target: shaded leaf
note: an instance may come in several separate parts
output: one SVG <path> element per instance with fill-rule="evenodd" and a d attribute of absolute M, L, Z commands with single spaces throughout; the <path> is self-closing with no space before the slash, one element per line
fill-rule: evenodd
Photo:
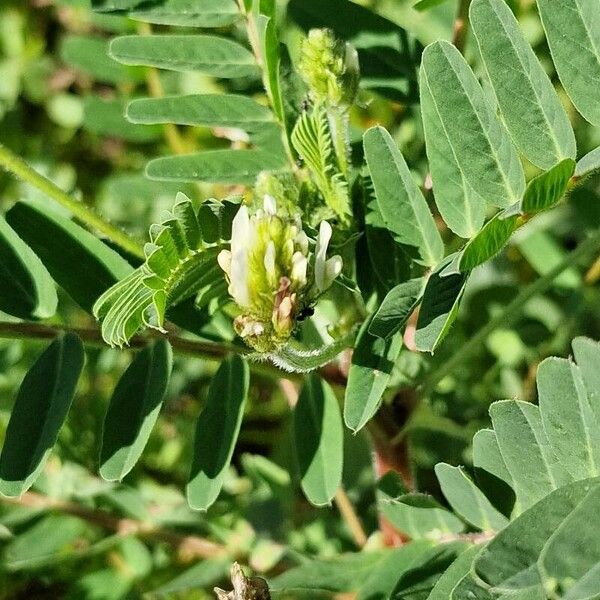
<path fill-rule="evenodd" d="M 83 367 L 84 359 L 83 345 L 78 337 L 70 332 L 57 338 L 39 357 L 27 373 L 20 387 L 6 431 L 4 443 L 0 457 L 0 493 L 9 496 L 19 496 L 29 488 L 40 473 L 57 438 L 71 404 L 77 383 Z"/>
<path fill-rule="evenodd" d="M 172 351 L 167 339 L 159 339 L 139 352 L 120 379 L 114 391 L 104 420 L 100 458 L 100 475 L 108 481 L 120 481 L 133 467 L 141 455 L 157 419 L 168 384 L 172 365 Z"/>
<path fill-rule="evenodd" d="M 400 284 L 388 292 L 369 324 L 369 333 L 376 336 L 387 339 L 392 336 L 402 328 L 418 304 L 423 288 L 424 278 L 416 278 Z"/>
<path fill-rule="evenodd" d="M 352 358 L 345 394 L 344 407 L 344 421 L 347 427 L 357 433 L 372 417 L 376 412 L 380 405 L 396 361 L 403 344 L 403 337 L 401 333 L 397 333 L 384 340 L 379 337 L 373 336 L 369 331 L 371 321 L 367 320 L 363 325 L 358 335 Z"/>
<path fill-rule="evenodd" d="M 235 22 L 240 16 L 239 8 L 234 0 L 163 0 L 154 6 L 148 6 L 148 2 L 130 0 L 128 4 L 131 4 L 129 16 L 140 21 L 162 25 L 209 28 L 226 26 Z"/>
<path fill-rule="evenodd" d="M 222 362 L 211 382 L 205 405 L 197 421 L 194 448 L 193 462 L 189 481 L 186 488 L 187 498 L 191 507 L 198 510 L 207 510 L 217 498 L 220 492 L 226 472 L 229 467 L 241 425 L 249 386 L 249 371 L 247 363 L 236 354 Z"/>
<path fill-rule="evenodd" d="M 1 215 L 0 218 L 0 310 L 14 316 L 26 319 L 41 319 L 50 317 L 55 314 L 58 301 L 54 284 L 46 268 L 29 246 L 22 240 Z"/>
<path fill-rule="evenodd" d="M 577 163 L 574 175 L 577 177 L 584 177 L 600 169 L 600 146 L 591 151 L 580 159 Z"/>
<path fill-rule="evenodd" d="M 415 336 L 416 347 L 422 351 L 428 351 L 433 353 L 447 334 L 457 315 L 460 302 L 466 285 L 467 275 L 462 273 L 442 276 L 442 272 L 450 263 L 452 259 L 448 257 L 431 275 L 426 285 L 420 309 Z"/>
<path fill-rule="evenodd" d="M 343 432 L 342 421 L 337 400 L 330 386 L 316 375 L 312 374 L 307 377 L 294 412 L 294 430 L 296 454 L 300 471 L 302 488 L 310 502 L 318 506 L 329 504 L 340 485 L 343 465 Z"/>
<path fill-rule="evenodd" d="M 85 310 L 90 311 L 94 303 L 101 294 L 120 279 L 128 276 L 133 270 L 130 264 L 117 253 L 95 236 L 69 219 L 37 202 L 30 201 L 16 203 L 7 214 L 7 219 L 45 264 L 54 280 Z"/>

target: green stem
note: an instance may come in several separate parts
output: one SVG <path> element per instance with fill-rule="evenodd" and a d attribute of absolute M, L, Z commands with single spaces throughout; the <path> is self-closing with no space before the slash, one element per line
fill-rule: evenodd
<path fill-rule="evenodd" d="M 439 366 L 423 384 L 418 392 L 421 397 L 427 397 L 432 393 L 436 386 L 443 378 L 452 373 L 482 344 L 494 330 L 500 327 L 506 327 L 519 317 L 525 304 L 533 297 L 549 288 L 557 277 L 568 268 L 573 266 L 575 262 L 586 256 L 600 247 L 600 230 L 595 230 L 593 234 L 585 240 L 574 250 L 570 253 L 553 269 L 522 290 L 503 310 L 489 321 L 485 326 L 480 329 L 454 354 L 445 362 Z"/>
<path fill-rule="evenodd" d="M 144 257 L 142 249 L 137 243 L 126 234 L 97 215 L 81 201 L 77 200 L 66 193 L 50 180 L 37 172 L 21 158 L 13 153 L 0 143 L 0 165 L 17 177 L 35 187 L 71 212 L 78 220 L 101 233 L 130 254 L 142 258 Z"/>

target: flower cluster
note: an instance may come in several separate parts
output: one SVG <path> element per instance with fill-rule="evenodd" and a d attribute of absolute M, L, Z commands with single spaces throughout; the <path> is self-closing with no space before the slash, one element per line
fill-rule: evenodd
<path fill-rule="evenodd" d="M 250 346 L 260 352 L 271 352 L 284 345 L 293 332 L 298 315 L 329 288 L 342 269 L 342 258 L 337 256 L 326 259 L 327 249 L 332 233 L 331 227 L 325 220 L 321 223 L 317 240 L 313 244 L 303 229 L 299 217 L 278 213 L 275 198 L 265 194 L 263 208 L 252 214 L 245 205 L 240 208 L 233 221 L 230 250 L 222 250 L 218 257 L 219 264 L 225 273 L 229 284 L 229 293 L 241 311 L 234 321 L 235 330 Z"/>

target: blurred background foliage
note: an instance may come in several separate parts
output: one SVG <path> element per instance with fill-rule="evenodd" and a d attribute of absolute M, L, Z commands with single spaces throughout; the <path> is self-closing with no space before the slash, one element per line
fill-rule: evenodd
<path fill-rule="evenodd" d="M 189 510 L 182 493 L 191 459 L 193 425 L 215 365 L 196 358 L 177 357 L 165 406 L 140 462 L 122 484 L 105 483 L 97 475 L 100 433 L 110 394 L 129 360 L 127 354 L 101 347 L 87 353 L 87 368 L 75 402 L 44 474 L 22 504 L 0 499 L 0 598 L 64 598 L 102 600 L 149 597 L 200 599 L 213 597 L 208 590 L 226 580 L 231 556 L 237 557 L 257 573 L 272 576 L 313 557 L 329 558 L 356 548 L 356 541 L 336 507 L 315 510 L 301 495 L 291 449 L 290 418 L 285 385 L 267 375 L 254 378 L 239 444 L 221 498 L 205 515 Z M 243 146 L 237 131 L 179 127 L 176 141 L 168 127 L 133 125 L 123 118 L 124 101 L 162 89 L 165 93 L 240 92 L 261 98 L 262 88 L 256 79 L 225 81 L 198 74 L 155 71 L 121 66 L 105 55 L 109 36 L 146 31 L 140 24 L 123 17 L 93 14 L 88 0 L 3 0 L 0 7 L 0 141 L 54 180 L 140 239 L 180 190 L 197 201 L 210 195 L 222 197 L 236 190 L 224 185 L 167 183 L 148 180 L 143 173 L 148 159 L 178 151 L 177 142 L 187 150 Z M 563 273 L 546 293 L 533 297 L 515 320 L 495 329 L 475 352 L 452 364 L 440 381 L 433 381 L 428 399 L 412 406 L 413 389 L 433 376 L 526 285 L 561 261 L 586 229 L 600 226 L 600 180 L 592 178 L 570 195 L 569 200 L 522 229 L 505 252 L 473 273 L 454 331 L 432 359 L 403 349 L 394 373 L 394 383 L 402 392 L 388 399 L 383 411 L 402 426 L 416 488 L 438 495 L 433 467 L 438 461 L 469 464 L 469 443 L 474 432 L 488 424 L 487 408 L 492 401 L 507 398 L 535 399 L 535 370 L 540 361 L 548 355 L 568 356 L 570 340 L 578 334 L 600 339 L 600 293 L 594 275 L 578 264 Z M 364 90 L 351 118 L 357 141 L 365 128 L 380 122 L 392 133 L 417 176 L 429 187 L 424 141 L 418 104 L 402 104 Z M 378 525 L 371 451 L 364 434 L 347 434 L 344 487 L 374 548 L 384 543 Z M 421 13 L 413 9 L 413 0 L 374 0 L 361 3 L 413 33 L 422 43 L 451 38 L 457 2 L 450 0 Z M 33 342 L 0 340 L 0 440 L 7 424 L 16 389 L 41 347 Z M 527 38 L 559 86 L 532 0 L 511 0 Z M 4 212 L 17 200 L 40 193 L 0 173 L 0 198 Z M 64 294 L 54 324 L 93 326 L 92 319 Z M 600 144 L 600 132 L 571 112 L 580 156 Z M 294 57 L 302 33 L 281 5 L 280 27 Z M 465 53 L 478 70 L 473 42 L 467 41 Z"/>

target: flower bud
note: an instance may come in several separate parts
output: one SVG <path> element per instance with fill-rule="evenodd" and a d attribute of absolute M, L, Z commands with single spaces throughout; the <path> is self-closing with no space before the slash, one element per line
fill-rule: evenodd
<path fill-rule="evenodd" d="M 359 76 L 358 54 L 353 46 L 336 38 L 330 29 L 312 29 L 302 44 L 300 61 L 298 67 L 299 72 L 309 88 L 311 95 L 316 102 L 322 102 L 335 106 L 348 106 L 353 103 L 358 90 Z"/>

